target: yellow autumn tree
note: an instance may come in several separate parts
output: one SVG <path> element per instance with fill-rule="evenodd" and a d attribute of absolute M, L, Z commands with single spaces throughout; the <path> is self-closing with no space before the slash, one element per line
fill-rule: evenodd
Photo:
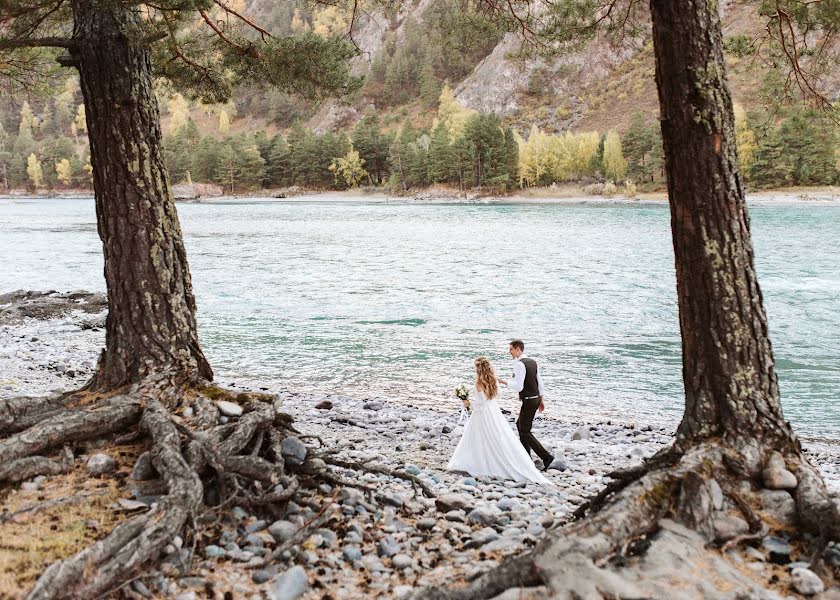
<path fill-rule="evenodd" d="M 545 140 L 546 152 L 545 158 L 547 165 L 548 183 L 552 183 L 565 181 L 573 177 L 574 167 L 574 159 L 576 147 L 576 139 L 570 134 L 562 136 L 547 135 Z"/>
<path fill-rule="evenodd" d="M 84 104 L 79 104 L 77 108 L 76 115 L 74 123 L 76 131 L 85 134 L 87 133 L 87 129 L 85 108 Z"/>
<path fill-rule="evenodd" d="M 223 135 L 228 135 L 230 128 L 230 119 L 227 110 L 222 109 L 219 114 L 219 132 Z"/>
<path fill-rule="evenodd" d="M 449 86 L 445 85 L 442 90 L 439 98 L 438 121 L 444 124 L 446 127 L 451 139 L 457 139 L 464 131 L 467 120 L 477 112 L 461 105 L 455 98 L 453 92 Z"/>
<path fill-rule="evenodd" d="M 740 170 L 743 176 L 748 173 L 753 162 L 754 156 L 758 146 L 755 134 L 749 127 L 745 109 L 739 104 L 735 102 L 734 107 L 736 145 L 738 154 Z"/>
<path fill-rule="evenodd" d="M 608 179 L 615 181 L 623 180 L 627 171 L 627 162 L 623 155 L 621 141 L 618 133 L 614 130 L 609 130 L 606 135 L 604 146 L 603 165 L 604 169 L 604 173 Z"/>
<path fill-rule="evenodd" d="M 27 162 L 27 174 L 34 187 L 43 187 L 43 173 L 40 161 L 39 161 L 34 153 L 29 155 Z"/>
<path fill-rule="evenodd" d="M 346 16 L 342 10 L 336 6 L 329 6 L 316 11 L 313 16 L 313 30 L 316 34 L 327 37 L 335 35 L 341 35 L 346 33 L 349 25 L 347 21 Z"/>
<path fill-rule="evenodd" d="M 334 173 L 336 183 L 340 185 L 345 185 L 349 188 L 356 187 L 368 174 L 364 167 L 365 162 L 351 144 L 347 154 L 343 157 L 334 158 L 328 169 Z"/>
<path fill-rule="evenodd" d="M 534 124 L 529 132 L 528 139 L 520 146 L 519 159 L 519 163 L 520 179 L 531 187 L 539 185 L 542 181 L 548 170 L 548 159 L 547 136 Z"/>
<path fill-rule="evenodd" d="M 167 104 L 170 117 L 169 130 L 171 134 L 175 133 L 188 122 L 190 105 L 188 101 L 179 93 L 175 93 L 169 100 Z"/>
<path fill-rule="evenodd" d="M 70 185 L 72 181 L 72 169 L 70 161 L 65 158 L 55 164 L 56 176 L 59 182 L 65 185 Z"/>
<path fill-rule="evenodd" d="M 600 141 L 600 134 L 596 131 L 580 133 L 575 136 L 574 171 L 577 177 L 594 174 L 595 164 L 595 158 L 597 154 Z"/>

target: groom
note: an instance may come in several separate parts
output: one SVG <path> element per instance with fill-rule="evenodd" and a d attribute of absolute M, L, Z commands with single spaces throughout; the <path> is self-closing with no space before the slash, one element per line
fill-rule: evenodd
<path fill-rule="evenodd" d="M 529 455 L 533 449 L 543 462 L 543 470 L 548 470 L 554 460 L 554 456 L 548 453 L 533 435 L 531 431 L 534 417 L 537 410 L 544 410 L 543 399 L 544 389 L 536 361 L 524 355 L 524 342 L 520 340 L 512 340 L 509 346 L 509 352 L 514 360 L 514 378 L 509 381 L 497 378 L 500 383 L 506 385 L 513 391 L 518 393 L 522 404 L 519 416 L 516 422 L 520 440 Z"/>

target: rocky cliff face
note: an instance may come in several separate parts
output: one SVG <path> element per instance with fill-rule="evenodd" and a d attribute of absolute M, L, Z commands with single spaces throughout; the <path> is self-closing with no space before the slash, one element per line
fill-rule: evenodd
<path fill-rule="evenodd" d="M 613 69 L 638 51 L 640 44 L 629 44 L 623 48 L 616 48 L 600 40 L 592 40 L 583 50 L 566 54 L 549 63 L 541 59 L 533 60 L 518 60 L 510 57 L 518 50 L 520 42 L 514 34 L 508 34 L 489 56 L 476 66 L 475 70 L 455 90 L 456 99 L 466 106 L 482 112 L 495 112 L 502 116 L 511 114 L 522 108 L 522 98 L 528 87 L 530 78 L 537 68 L 546 68 L 549 75 L 548 81 L 556 97 L 563 99 L 567 105 L 577 104 L 577 96 L 582 89 L 599 80 L 608 77 Z"/>

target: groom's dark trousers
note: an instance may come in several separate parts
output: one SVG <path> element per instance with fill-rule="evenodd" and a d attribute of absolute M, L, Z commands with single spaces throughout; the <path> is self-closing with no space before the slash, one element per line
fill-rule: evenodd
<path fill-rule="evenodd" d="M 531 449 L 544 461 L 551 456 L 538 441 L 534 436 L 531 431 L 535 415 L 540 405 L 541 401 L 539 396 L 528 398 L 523 398 L 522 404 L 518 418 L 516 422 L 520 440 L 530 457 Z"/>

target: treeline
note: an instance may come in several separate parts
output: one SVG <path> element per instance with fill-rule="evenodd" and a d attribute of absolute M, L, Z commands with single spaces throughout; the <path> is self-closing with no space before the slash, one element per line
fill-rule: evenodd
<path fill-rule="evenodd" d="M 499 192 L 571 182 L 584 185 L 588 193 L 636 193 L 637 186 L 653 190 L 664 186 L 664 163 L 659 123 L 635 112 L 623 137 L 614 130 L 549 134 L 534 126 L 525 138 L 504 125 L 496 115 L 478 113 L 460 106 L 446 85 L 437 99 L 437 117 L 430 128 L 416 128 L 408 119 L 396 130 L 387 130 L 374 113 L 365 115 L 350 132 L 316 134 L 297 124 L 285 135 L 248 132 L 230 135 L 230 115 L 236 115 L 236 106 L 204 107 L 203 118 L 218 118 L 218 133 L 203 135 L 192 119 L 190 103 L 177 94 L 162 102 L 169 116 L 169 131 L 164 140 L 164 151 L 172 182 L 216 183 L 229 193 L 289 186 L 322 189 L 345 189 L 356 186 L 386 186 L 398 193 L 437 184 L 467 189 L 481 188 Z M 17 113 L 17 135 L 9 135 L 0 119 L 0 188 L 59 189 L 90 187 L 91 182 L 84 113 L 75 82 L 69 79 L 63 92 L 34 110 L 25 101 Z M 823 112 L 800 108 L 778 120 L 761 113 L 748 114 L 736 104 L 736 133 L 742 177 L 751 189 L 800 185 L 831 185 L 840 182 L 840 147 L 837 124 Z"/>
<path fill-rule="evenodd" d="M 66 80 L 63 89 L 34 108 L 25 100 L 17 111 L 6 99 L 0 107 L 0 142 L 0 191 L 15 188 L 73 188 L 90 186 L 91 180 L 91 169 L 87 142 L 85 114 L 76 77 Z"/>

